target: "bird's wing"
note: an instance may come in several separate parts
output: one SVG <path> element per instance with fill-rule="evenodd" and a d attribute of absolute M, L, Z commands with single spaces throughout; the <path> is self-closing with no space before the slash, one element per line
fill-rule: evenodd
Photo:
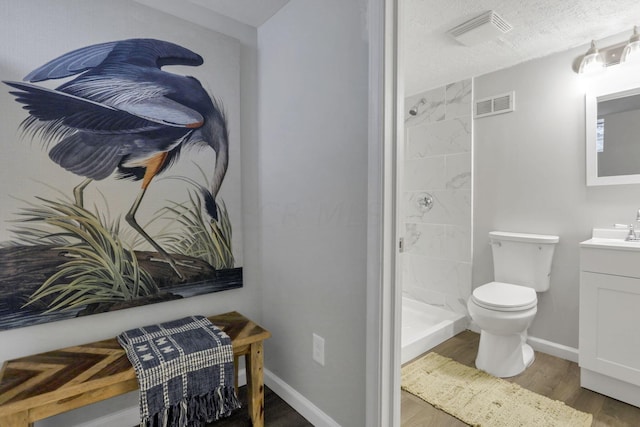
<path fill-rule="evenodd" d="M 97 66 L 102 63 L 113 49 L 117 42 L 109 42 L 89 46 L 74 50 L 52 60 L 30 72 L 23 80 L 30 82 L 37 82 L 45 80 L 63 78 L 80 73 Z"/>
<path fill-rule="evenodd" d="M 122 157 L 122 145 L 126 142 L 119 138 L 114 138 L 110 135 L 78 132 L 65 138 L 52 148 L 48 156 L 56 163 L 67 170 L 72 172 L 77 175 L 98 180 L 108 177 L 116 168 Z"/>
<path fill-rule="evenodd" d="M 128 40 L 115 41 L 92 45 L 74 50 L 58 57 L 30 72 L 23 80 L 29 82 L 37 82 L 45 80 L 62 78 L 81 73 L 104 63 L 112 64 L 135 63 L 141 66 L 160 68 L 165 65 L 180 65 L 197 66 L 203 63 L 202 57 L 194 52 L 176 44 L 156 39 L 126 39 Z"/>
<path fill-rule="evenodd" d="M 120 64 L 124 63 L 155 68 L 160 68 L 166 65 L 175 65 L 198 66 L 203 64 L 203 58 L 194 52 L 177 44 L 161 40 L 153 39 L 128 39 L 117 42 L 114 48 L 113 54 L 109 56 L 108 62 L 114 64 Z"/>
<path fill-rule="evenodd" d="M 196 111 L 170 99 L 165 97 L 155 97 L 144 101 L 120 106 L 123 110 L 139 117 L 145 118 L 151 121 L 175 127 L 198 128 L 202 126 L 204 122 L 203 116 Z"/>
<path fill-rule="evenodd" d="M 65 126 L 81 130 L 100 132 L 133 132 L 141 130 L 149 130 L 161 127 L 157 124 L 120 110 L 95 102 L 62 92 L 25 83 L 5 81 L 4 83 L 19 90 L 9 92 L 16 97 L 16 101 L 23 104 L 25 109 L 34 117 L 41 121 L 59 121 Z"/>
<path fill-rule="evenodd" d="M 122 108 L 116 108 L 67 93 L 20 82 L 5 81 L 4 83 L 19 90 L 10 92 L 16 97 L 16 101 L 25 104 L 24 108 L 34 117 L 42 121 L 58 121 L 69 128 L 93 132 L 118 133 L 132 133 L 152 130 L 168 126 L 180 128 L 196 128 L 201 126 L 204 119 L 200 114 L 178 103 L 163 97 L 155 97 L 142 102 L 130 104 L 123 104 Z"/>

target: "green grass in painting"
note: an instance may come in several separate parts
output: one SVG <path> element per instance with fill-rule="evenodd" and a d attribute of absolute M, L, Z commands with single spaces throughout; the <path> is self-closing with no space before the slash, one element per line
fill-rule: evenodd
<path fill-rule="evenodd" d="M 192 191 L 189 195 L 189 201 L 183 203 L 169 202 L 170 206 L 165 207 L 158 213 L 157 218 L 170 219 L 171 223 L 176 223 L 180 225 L 179 232 L 171 231 L 166 231 L 158 236 L 164 246 L 171 252 L 178 253 L 200 259 L 208 263 L 217 270 L 233 268 L 235 262 L 231 245 L 232 229 L 226 205 L 220 200 L 218 204 L 218 212 L 219 222 L 208 217 L 203 211 L 202 201 L 197 193 Z"/>
<path fill-rule="evenodd" d="M 39 198 L 40 204 L 29 203 L 19 214 L 18 226 L 13 230 L 19 242 L 30 244 L 55 244 L 58 249 L 67 254 L 69 259 L 31 295 L 26 305 L 45 300 L 49 301 L 47 312 L 68 310 L 94 303 L 111 303 L 132 300 L 142 296 L 158 293 L 158 289 L 152 277 L 140 267 L 134 252 L 124 247 L 119 237 L 119 221 L 109 221 L 107 217 L 96 215 L 68 200 L 56 201 Z"/>
<path fill-rule="evenodd" d="M 226 206 L 223 200 L 217 200 L 217 207 L 218 221 L 209 217 L 204 208 L 201 194 L 208 192 L 207 187 L 211 186 L 206 174 L 198 164 L 193 165 L 198 169 L 206 186 L 202 185 L 190 178 L 182 176 L 173 177 L 169 179 L 177 179 L 191 184 L 196 190 L 189 191 L 189 200 L 182 203 L 168 201 L 169 205 L 159 210 L 151 221 L 152 222 L 162 219 L 168 221 L 163 230 L 155 237 L 171 252 L 201 259 L 217 270 L 234 268 L 235 261 L 232 249 L 232 226 Z"/>

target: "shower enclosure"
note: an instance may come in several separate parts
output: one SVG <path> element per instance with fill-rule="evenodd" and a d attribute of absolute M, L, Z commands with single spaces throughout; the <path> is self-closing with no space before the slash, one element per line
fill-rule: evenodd
<path fill-rule="evenodd" d="M 405 98 L 405 142 L 402 187 L 403 203 L 401 216 L 404 244 L 400 259 L 402 274 L 402 364 L 414 358 L 465 329 L 468 323 L 466 302 L 471 292 L 472 205 L 472 79 L 467 79 Z"/>

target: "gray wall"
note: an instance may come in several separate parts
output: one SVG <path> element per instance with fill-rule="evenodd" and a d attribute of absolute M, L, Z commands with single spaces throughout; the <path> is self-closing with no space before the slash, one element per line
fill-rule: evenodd
<path fill-rule="evenodd" d="M 262 322 L 274 334 L 265 347 L 266 367 L 343 426 L 363 426 L 365 421 L 365 367 L 367 168 L 368 50 L 366 20 L 366 0 L 293 1 L 257 31 L 203 9 L 189 18 L 241 40 L 241 114 L 244 223 L 243 234 L 245 285 L 243 289 L 102 315 L 0 333 L 0 360 L 113 336 L 125 328 L 199 312 L 207 315 L 235 309 Z M 208 38 L 209 30 L 129 1 L 117 0 L 111 2 L 64 0 L 53 5 L 45 0 L 22 2 L 37 12 L 15 16 L 28 16 L 30 21 L 10 28 L 0 15 L 6 37 L 18 35 L 21 27 L 43 29 L 43 40 L 59 31 L 80 31 L 70 23 L 94 22 L 96 15 L 106 19 L 104 24 L 88 25 L 83 31 L 101 31 L 118 36 L 121 27 L 145 35 L 177 33 L 203 41 Z M 58 417 L 38 426 L 70 426 L 135 404 L 135 394 Z M 312 332 L 326 338 L 325 367 L 312 362 Z M 153 3 L 174 14 L 175 2 L 164 0 Z M 46 19 L 53 28 L 37 24 Z"/>
<path fill-rule="evenodd" d="M 538 313 L 530 330 L 532 336 L 576 348 L 578 344 L 579 242 L 588 239 L 593 227 L 633 222 L 640 203 L 640 185 L 586 187 L 585 166 L 584 95 L 590 84 L 597 84 L 597 80 L 585 80 L 572 71 L 571 64 L 585 50 L 581 48 L 528 62 L 476 78 L 474 84 L 474 98 L 478 99 L 516 90 L 516 112 L 479 119 L 474 122 L 474 246 L 472 281 L 474 288 L 493 279 L 491 254 L 487 233 L 492 230 L 501 230 L 560 235 L 560 241 L 556 249 L 551 275 L 551 289 L 539 296 Z M 611 78 L 606 72 L 596 79 Z"/>
<path fill-rule="evenodd" d="M 306 0 L 291 2 L 258 30 L 260 75 L 260 145 L 261 251 L 262 257 L 260 281 L 263 294 L 263 320 L 274 336 L 265 343 L 266 366 L 340 424 L 346 426 L 364 426 L 365 362 L 367 170 L 367 117 L 368 83 L 365 3 L 358 0 Z M 314 332 L 325 338 L 325 367 L 312 361 L 312 336 Z"/>

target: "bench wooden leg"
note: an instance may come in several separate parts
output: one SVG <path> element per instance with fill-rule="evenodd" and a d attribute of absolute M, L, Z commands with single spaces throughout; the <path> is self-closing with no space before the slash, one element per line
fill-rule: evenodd
<path fill-rule="evenodd" d="M 264 391 L 263 368 L 263 343 L 260 341 L 250 345 L 250 352 L 245 356 L 247 372 L 247 395 L 248 407 L 253 426 L 256 427 L 264 427 Z"/>
<path fill-rule="evenodd" d="M 28 413 L 26 412 L 19 413 L 8 415 L 0 418 L 0 426 L 5 427 L 33 427 L 33 424 L 28 421 Z"/>
<path fill-rule="evenodd" d="M 234 385 L 236 394 L 238 393 L 239 389 L 238 373 L 239 371 L 239 356 L 234 356 Z"/>

